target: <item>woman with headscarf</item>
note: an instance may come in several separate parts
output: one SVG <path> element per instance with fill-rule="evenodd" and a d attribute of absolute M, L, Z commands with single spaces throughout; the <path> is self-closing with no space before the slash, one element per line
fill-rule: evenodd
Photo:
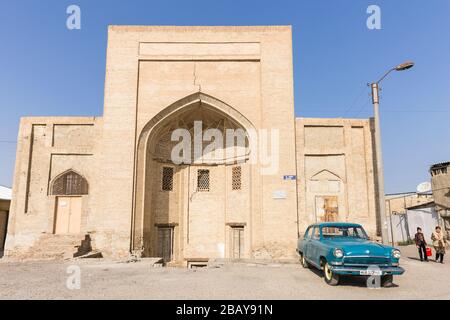
<path fill-rule="evenodd" d="M 439 226 L 435 227 L 435 232 L 433 232 L 431 238 L 433 242 L 433 245 L 435 249 L 436 253 L 436 262 L 444 263 L 443 262 L 447 241 L 446 237 Z"/>

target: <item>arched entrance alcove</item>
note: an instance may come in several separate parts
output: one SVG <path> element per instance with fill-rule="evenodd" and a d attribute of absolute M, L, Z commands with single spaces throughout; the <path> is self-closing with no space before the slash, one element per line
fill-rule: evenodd
<path fill-rule="evenodd" d="M 166 261 L 198 261 L 210 258 L 241 258 L 248 257 L 251 249 L 251 178 L 252 166 L 249 160 L 251 151 L 248 133 L 255 128 L 240 112 L 220 100 L 203 93 L 195 93 L 184 98 L 167 107 L 149 121 L 140 134 L 137 149 L 135 197 L 132 232 L 132 250 L 142 250 L 143 256 L 162 257 Z"/>
<path fill-rule="evenodd" d="M 55 202 L 55 213 L 53 225 L 53 232 L 56 234 L 81 234 L 82 227 L 81 229 L 83 212 L 83 198 L 89 194 L 89 185 L 87 179 L 71 168 L 55 177 L 51 182 L 50 187 L 50 195 L 54 196 Z"/>

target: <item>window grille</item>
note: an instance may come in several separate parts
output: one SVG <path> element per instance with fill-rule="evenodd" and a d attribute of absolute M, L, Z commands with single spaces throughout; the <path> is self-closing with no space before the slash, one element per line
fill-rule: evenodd
<path fill-rule="evenodd" d="M 87 180 L 77 173 L 73 171 L 69 171 L 62 175 L 55 180 L 52 187 L 52 195 L 88 195 L 88 185 Z"/>
<path fill-rule="evenodd" d="M 232 190 L 241 190 L 241 172 L 242 174 L 241 166 L 237 166 L 232 168 Z"/>
<path fill-rule="evenodd" d="M 197 183 L 197 191 L 209 192 L 210 190 L 210 174 L 209 170 L 198 170 Z"/>
<path fill-rule="evenodd" d="M 163 167 L 162 178 L 162 190 L 165 191 L 172 191 L 173 189 L 173 168 L 171 167 Z"/>

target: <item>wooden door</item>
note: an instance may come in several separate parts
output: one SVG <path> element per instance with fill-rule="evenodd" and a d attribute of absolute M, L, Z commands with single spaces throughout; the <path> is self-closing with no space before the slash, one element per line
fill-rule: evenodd
<path fill-rule="evenodd" d="M 243 257 L 244 247 L 244 228 L 242 227 L 235 227 L 231 229 L 232 233 L 232 255 L 231 255 L 233 259 L 239 259 Z"/>
<path fill-rule="evenodd" d="M 76 234 L 80 233 L 81 221 L 81 197 L 57 197 L 56 202 L 56 215 L 55 230 L 55 234 Z"/>
<path fill-rule="evenodd" d="M 80 231 L 81 223 L 81 202 L 82 198 L 80 197 L 71 197 L 70 200 L 70 204 L 69 225 L 69 229 L 68 233 L 71 234 L 79 234 L 81 230 Z"/>
<path fill-rule="evenodd" d="M 337 196 L 316 196 L 316 222 L 335 222 L 339 221 L 338 198 Z"/>
<path fill-rule="evenodd" d="M 169 262 L 172 260 L 173 244 L 173 228 L 167 227 L 159 227 L 158 230 L 158 257 L 159 257 L 163 258 L 164 262 Z"/>

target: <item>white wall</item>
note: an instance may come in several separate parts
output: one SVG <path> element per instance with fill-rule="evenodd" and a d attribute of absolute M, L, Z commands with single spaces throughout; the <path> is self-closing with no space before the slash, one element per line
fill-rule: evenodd
<path fill-rule="evenodd" d="M 392 241 L 392 232 L 393 234 L 394 242 L 407 241 L 409 236 L 413 240 L 418 226 L 421 227 L 426 239 L 427 243 L 431 245 L 431 235 L 438 223 L 439 219 L 438 215 L 434 209 L 434 205 L 429 207 L 407 210 L 406 215 L 393 215 L 388 219 L 389 241 Z M 390 221 L 392 221 L 393 228 L 391 233 Z"/>

